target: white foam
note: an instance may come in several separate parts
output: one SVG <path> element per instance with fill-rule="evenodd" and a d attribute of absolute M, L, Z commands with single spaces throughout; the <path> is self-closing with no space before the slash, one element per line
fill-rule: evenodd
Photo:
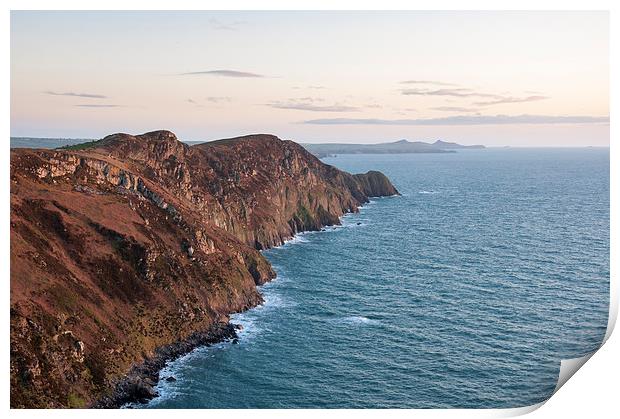
<path fill-rule="evenodd" d="M 255 319 L 249 316 L 244 316 L 235 317 L 236 316 L 231 316 L 231 321 L 234 323 L 239 324 L 244 328 L 237 331 L 237 335 L 240 342 L 246 343 L 254 339 L 255 336 L 260 332 L 260 328 L 257 327 Z"/>
<path fill-rule="evenodd" d="M 232 323 L 241 324 L 242 330 L 237 331 L 240 343 L 246 343 L 252 340 L 259 335 L 262 329 L 259 325 L 262 323 L 262 317 L 266 315 L 271 315 L 270 311 L 291 307 L 295 307 L 297 304 L 282 297 L 273 287 L 279 285 L 270 282 L 258 288 L 262 290 L 263 303 L 245 312 L 232 314 L 230 317 Z"/>
<path fill-rule="evenodd" d="M 341 323 L 344 323 L 354 325 L 376 324 L 380 323 L 376 320 L 363 316 L 348 316 L 337 320 Z"/>
<path fill-rule="evenodd" d="M 284 241 L 283 246 L 286 245 L 292 245 L 302 243 L 307 243 L 309 239 L 304 238 L 305 232 L 303 233 L 299 233 L 294 236 L 291 238 Z"/>
<path fill-rule="evenodd" d="M 430 191 L 424 190 L 422 190 L 417 193 L 422 194 L 435 194 L 439 192 L 431 190 Z"/>
<path fill-rule="evenodd" d="M 184 364 L 189 360 L 196 357 L 203 360 L 207 355 L 211 358 L 215 356 L 214 351 L 219 350 L 224 350 L 232 344 L 228 341 L 224 341 L 208 346 L 201 346 L 194 349 L 190 352 L 176 359 L 167 362 L 165 366 L 159 371 L 159 380 L 155 388 L 159 395 L 153 399 L 149 400 L 147 404 L 151 407 L 157 407 L 161 402 L 186 394 L 184 390 L 191 387 L 191 383 L 188 383 L 188 378 L 184 376 L 182 372 Z M 123 408 L 143 407 L 144 405 L 138 402 L 126 404 Z M 165 379 L 170 376 L 175 377 L 176 381 L 169 382 Z"/>

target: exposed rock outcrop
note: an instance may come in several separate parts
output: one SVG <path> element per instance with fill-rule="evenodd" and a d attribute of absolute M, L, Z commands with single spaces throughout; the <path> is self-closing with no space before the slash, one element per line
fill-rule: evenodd
<path fill-rule="evenodd" d="M 276 275 L 258 250 L 281 244 L 296 233 L 338 223 L 340 215 L 354 211 L 371 196 L 393 195 L 397 192 L 386 177 L 377 171 L 353 176 L 321 162 L 296 143 L 268 135 L 253 135 L 188 147 L 166 130 L 137 136 L 115 134 L 87 145 L 54 150 L 13 149 L 11 153 L 11 407 L 88 407 L 100 400 L 118 403 L 119 385 L 127 394 L 151 391 L 140 381 L 131 381 L 127 374 L 141 366 L 158 365 L 163 356 L 174 355 L 220 336 L 229 336 L 228 315 L 254 306 L 263 301 L 256 287 L 272 279 Z"/>
<path fill-rule="evenodd" d="M 376 171 L 370 171 L 365 174 L 359 174 L 353 175 L 361 190 L 364 195 L 369 197 L 376 196 L 388 196 L 397 195 L 398 191 L 394 187 L 389 180 L 383 173 Z"/>

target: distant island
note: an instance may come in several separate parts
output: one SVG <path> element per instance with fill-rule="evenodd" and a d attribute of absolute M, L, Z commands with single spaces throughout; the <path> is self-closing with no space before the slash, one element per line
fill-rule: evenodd
<path fill-rule="evenodd" d="M 473 145 L 469 146 L 463 145 L 457 143 L 438 140 L 433 143 L 418 141 L 412 142 L 404 139 L 399 141 L 375 144 L 358 144 L 336 143 L 328 143 L 314 144 L 306 143 L 301 145 L 313 154 L 320 158 L 332 156 L 339 154 L 392 154 L 415 153 L 451 153 L 458 149 L 484 149 L 485 145 Z"/>

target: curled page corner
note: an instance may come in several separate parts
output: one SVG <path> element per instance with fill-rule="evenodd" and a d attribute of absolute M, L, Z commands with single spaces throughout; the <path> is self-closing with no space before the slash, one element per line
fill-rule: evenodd
<path fill-rule="evenodd" d="M 554 390 L 550 397 L 538 403 L 532 405 L 515 408 L 501 409 L 495 417 L 514 417 L 528 414 L 536 410 L 547 402 L 593 355 L 596 351 L 593 352 L 581 357 L 569 359 L 561 360 L 559 376 L 558 377 L 558 381 Z"/>
<path fill-rule="evenodd" d="M 618 314 L 618 301 L 615 287 L 612 286 L 610 292 L 610 306 L 607 330 L 602 342 L 598 349 L 588 354 L 575 358 L 561 360 L 559 376 L 554 390 L 550 397 L 543 401 L 532 405 L 515 408 L 501 409 L 497 411 L 496 417 L 513 417 L 525 415 L 534 411 L 543 405 L 580 369 L 607 341 L 611 335 L 615 327 Z"/>
<path fill-rule="evenodd" d="M 561 360 L 560 370 L 559 374 L 558 381 L 554 390 L 553 394 L 555 394 L 576 372 L 594 355 L 596 351 L 590 353 L 580 357 L 568 359 Z"/>
<path fill-rule="evenodd" d="M 531 405 L 515 408 L 500 409 L 496 411 L 495 417 L 501 417 L 503 418 L 520 416 L 528 414 L 536 410 L 544 404 L 545 404 L 547 400 Z"/>
<path fill-rule="evenodd" d="M 556 386 L 550 398 L 588 361 L 607 341 L 611 335 L 615 327 L 618 313 L 618 302 L 615 287 L 612 286 L 610 290 L 610 307 L 608 320 L 608 324 L 605 335 L 601 344 L 596 350 L 580 357 L 561 360 L 559 376 Z M 545 404 L 543 402 L 538 405 Z M 536 406 L 533 410 L 540 406 Z"/>
<path fill-rule="evenodd" d="M 610 307 L 608 319 L 608 323 L 605 335 L 601 344 L 596 350 L 588 354 L 575 358 L 561 360 L 560 369 L 557 383 L 552 396 L 600 349 L 604 345 L 611 335 L 615 327 L 618 311 L 618 303 L 615 287 L 611 287 L 610 292 Z"/>

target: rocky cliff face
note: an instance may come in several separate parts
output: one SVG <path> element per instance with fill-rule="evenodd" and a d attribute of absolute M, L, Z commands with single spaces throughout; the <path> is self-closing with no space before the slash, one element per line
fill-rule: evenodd
<path fill-rule="evenodd" d="M 230 334 L 227 315 L 253 307 L 263 301 L 256 287 L 276 275 L 258 250 L 278 245 L 295 233 L 337 223 L 340 215 L 354 211 L 371 196 L 392 195 L 398 193 L 386 177 L 377 171 L 354 176 L 324 164 L 296 143 L 265 134 L 218 141 L 190 147 L 178 141 L 171 132 L 159 131 L 137 136 L 115 134 L 93 143 L 60 150 L 12 150 L 11 155 L 11 407 L 87 407 L 109 394 L 128 371 L 177 341 L 201 343 Z"/>

